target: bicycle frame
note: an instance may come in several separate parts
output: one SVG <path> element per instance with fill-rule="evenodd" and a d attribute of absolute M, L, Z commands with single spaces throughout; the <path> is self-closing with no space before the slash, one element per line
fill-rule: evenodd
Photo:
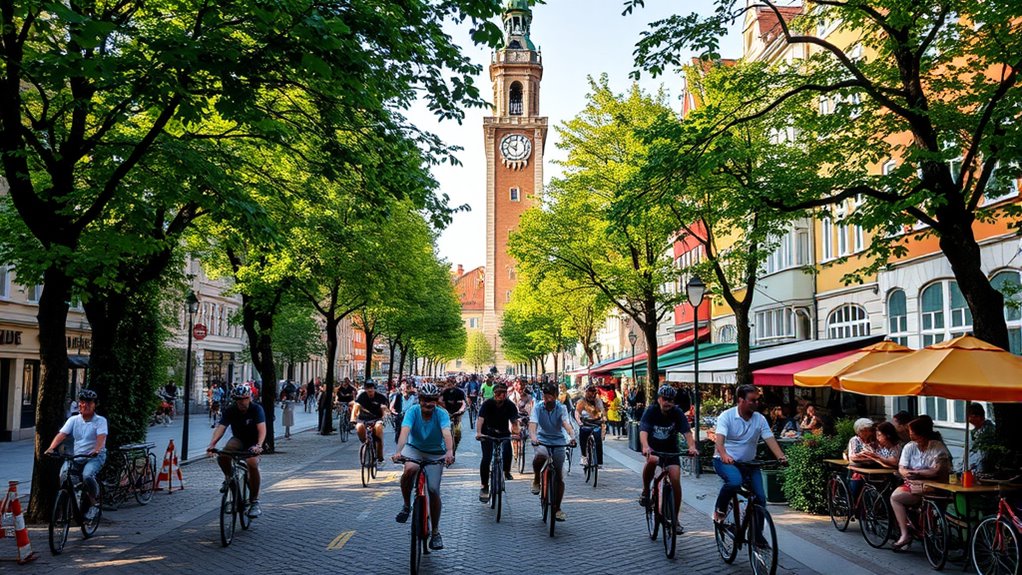
<path fill-rule="evenodd" d="M 413 491 L 411 495 L 411 519 L 410 572 L 414 575 L 418 573 L 421 554 L 429 554 L 428 541 L 431 532 L 430 497 L 424 468 L 430 465 L 443 464 L 444 460 L 423 461 L 411 458 L 400 457 L 398 463 L 412 463 L 418 466 L 413 484 Z"/>
<path fill-rule="evenodd" d="M 541 486 L 540 495 L 540 501 L 542 509 L 543 519 L 545 521 L 549 520 L 549 536 L 554 537 L 556 520 L 554 516 L 555 512 L 553 508 L 553 499 L 557 492 L 559 485 L 563 483 L 563 479 L 559 475 L 555 474 L 553 449 L 563 448 L 567 448 L 569 444 L 562 444 L 558 445 L 536 442 L 535 446 L 541 446 L 547 449 L 548 456 L 540 470 L 540 482 Z M 553 478 L 557 475 L 556 482 Z"/>

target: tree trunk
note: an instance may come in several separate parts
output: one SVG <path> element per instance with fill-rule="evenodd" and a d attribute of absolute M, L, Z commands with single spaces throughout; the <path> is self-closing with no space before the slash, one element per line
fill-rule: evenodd
<path fill-rule="evenodd" d="M 368 381 L 372 376 L 373 348 L 376 335 L 373 331 L 367 330 L 363 330 L 366 337 L 366 354 L 365 373 L 365 377 Z"/>
<path fill-rule="evenodd" d="M 272 453 L 275 447 L 274 434 L 276 387 L 276 370 L 273 357 L 272 346 L 273 312 L 258 308 L 251 296 L 242 294 L 242 312 L 243 326 L 249 339 L 252 361 L 262 380 L 262 388 L 260 398 L 260 402 L 265 412 L 267 429 L 265 442 L 266 450 Z"/>
<path fill-rule="evenodd" d="M 406 361 L 407 355 L 407 344 L 399 343 L 400 352 L 400 356 L 398 374 L 398 381 L 402 380 L 404 367 Z"/>
<path fill-rule="evenodd" d="M 658 321 L 656 295 L 651 293 L 643 302 L 643 322 L 639 324 L 642 330 L 646 345 L 647 359 L 647 373 L 645 389 L 646 397 L 649 405 L 653 405 L 653 400 L 659 387 L 658 349 L 657 334 Z"/>
<path fill-rule="evenodd" d="M 330 317 L 326 317 L 326 323 L 327 345 L 326 354 L 327 365 L 326 374 L 325 389 L 324 393 L 328 394 L 328 398 L 334 398 L 334 384 L 336 377 L 335 368 L 338 343 L 338 337 L 337 333 L 339 324 L 342 318 Z M 326 417 L 322 422 L 320 428 L 320 432 L 325 435 L 329 435 L 333 432 L 332 423 L 333 417 Z"/>
<path fill-rule="evenodd" d="M 738 386 L 752 383 L 752 376 L 750 366 L 751 336 L 751 331 L 749 321 L 749 305 L 747 305 L 752 299 L 748 296 L 743 304 L 734 308 L 737 333 L 737 337 L 736 342 L 738 347 L 737 352 L 736 386 Z"/>
<path fill-rule="evenodd" d="M 388 387 L 393 380 L 394 366 L 395 350 L 397 346 L 396 342 L 393 338 L 388 338 L 389 350 L 389 358 L 387 382 Z"/>

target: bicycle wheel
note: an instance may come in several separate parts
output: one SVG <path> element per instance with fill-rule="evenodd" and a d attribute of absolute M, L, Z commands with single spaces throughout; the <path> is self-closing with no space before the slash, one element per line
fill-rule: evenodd
<path fill-rule="evenodd" d="M 923 545 L 928 561 L 933 569 L 938 570 L 942 569 L 947 562 L 949 535 L 947 521 L 943 513 L 932 500 L 924 500 L 920 509 L 922 521 L 923 539 Z"/>
<path fill-rule="evenodd" d="M 659 501 L 656 488 L 654 489 L 651 495 L 650 505 L 645 508 L 648 533 L 651 540 L 656 540 L 659 531 L 660 521 L 660 517 L 656 511 L 658 509 Z"/>
<path fill-rule="evenodd" d="M 504 488 L 503 483 L 502 469 L 498 468 L 494 465 L 495 469 L 491 471 L 491 490 L 490 494 L 491 500 L 491 508 L 496 509 L 496 522 L 500 522 L 502 511 L 502 493 Z"/>
<path fill-rule="evenodd" d="M 588 483 L 592 477 L 593 473 L 593 439 L 591 434 L 581 452 L 586 459 L 585 465 L 583 466 L 585 475 L 585 482 Z"/>
<path fill-rule="evenodd" d="M 145 460 L 139 475 L 136 481 L 135 497 L 137 502 L 141 505 L 145 505 L 150 502 L 153 496 L 154 492 L 156 476 L 156 459 L 155 454 L 149 453 Z"/>
<path fill-rule="evenodd" d="M 892 518 L 888 503 L 880 491 L 871 485 L 867 484 L 862 495 L 863 510 L 861 522 L 861 530 L 864 538 L 871 547 L 882 548 L 890 538 Z"/>
<path fill-rule="evenodd" d="M 367 443 L 363 443 L 360 448 L 360 455 L 359 457 L 361 469 L 361 479 L 363 487 L 367 487 L 370 479 L 369 469 L 367 462 L 367 457 L 372 454 L 367 453 L 370 451 Z"/>
<path fill-rule="evenodd" d="M 590 438 L 593 443 L 593 449 L 591 449 L 590 464 L 591 469 L 592 467 L 592 475 L 593 487 L 595 488 L 598 482 L 599 468 L 598 462 L 596 460 L 595 440 Z"/>
<path fill-rule="evenodd" d="M 545 523 L 548 519 L 548 515 L 550 515 L 550 508 L 551 500 L 548 499 L 548 493 L 547 484 L 549 480 L 549 475 L 546 469 L 541 471 L 540 480 L 540 501 L 542 512 L 542 518 Z M 554 517 L 549 517 L 550 521 L 554 521 Z"/>
<path fill-rule="evenodd" d="M 239 493 L 236 508 L 240 524 L 243 530 L 247 530 L 251 525 L 253 519 L 248 516 L 248 512 L 250 497 L 250 492 L 248 482 L 248 475 L 244 474 L 240 479 Z"/>
<path fill-rule="evenodd" d="M 662 483 L 663 491 L 661 502 L 661 514 L 663 518 L 663 541 L 665 554 L 667 558 L 671 559 L 675 556 L 677 534 L 676 529 L 676 524 L 677 518 L 675 517 L 673 495 L 673 490 L 669 482 L 667 481 Z"/>
<path fill-rule="evenodd" d="M 235 487 L 229 483 L 227 488 L 224 492 L 221 499 L 220 514 L 220 534 L 222 546 L 229 546 L 232 542 L 236 525 L 237 516 L 235 512 Z"/>
<path fill-rule="evenodd" d="M 348 427 L 348 422 L 345 417 L 345 412 L 342 410 L 338 417 L 338 430 L 340 438 L 342 442 L 347 442 L 350 431 Z"/>
<path fill-rule="evenodd" d="M 1015 575 L 1019 572 L 1020 558 L 1019 534 L 1010 522 L 993 517 L 989 517 L 980 523 L 973 536 L 971 550 L 974 567 L 978 575 Z"/>
<path fill-rule="evenodd" d="M 556 521 L 555 512 L 553 508 L 553 500 L 555 499 L 557 491 L 557 482 L 556 471 L 552 465 L 548 467 L 547 494 L 548 505 L 550 509 L 549 524 L 549 536 L 554 538 Z"/>
<path fill-rule="evenodd" d="M 836 475 L 832 475 L 828 481 L 826 489 L 826 499 L 828 511 L 833 525 L 839 531 L 845 531 L 849 524 L 851 517 L 851 509 L 849 491 L 844 481 Z"/>
<path fill-rule="evenodd" d="M 423 547 L 422 543 L 424 535 L 420 533 L 424 519 L 423 514 L 423 505 L 422 498 L 417 496 L 413 501 L 410 549 L 410 574 L 415 575 L 418 573 Z"/>
<path fill-rule="evenodd" d="M 753 504 L 748 508 L 752 515 L 749 522 L 748 544 L 750 564 L 755 575 L 775 575 L 776 571 L 778 552 L 775 528 L 771 516 L 764 506 L 757 504 Z"/>
<path fill-rule="evenodd" d="M 571 462 L 573 450 L 570 446 L 565 448 L 566 474 L 570 474 L 571 468 Z"/>
<path fill-rule="evenodd" d="M 524 474 L 525 471 L 526 447 L 527 442 L 523 440 L 518 443 L 520 443 L 519 458 L 519 474 Z"/>
<path fill-rule="evenodd" d="M 99 495 L 97 499 L 97 503 L 94 507 L 96 508 L 96 515 L 90 520 L 85 520 L 84 517 L 81 525 L 81 530 L 85 539 L 90 538 L 97 531 L 102 515 L 102 506 L 99 502 L 103 501 L 104 493 L 103 495 L 104 488 L 102 483 L 98 483 Z M 82 499 L 87 501 L 87 497 L 84 493 L 84 485 Z"/>
<path fill-rule="evenodd" d="M 49 544 L 51 551 L 54 555 L 59 555 L 62 551 L 66 543 L 72 515 L 72 500 L 66 490 L 61 489 L 57 495 L 51 515 L 49 526 Z"/>
<path fill-rule="evenodd" d="M 736 558 L 738 549 L 736 542 L 739 509 L 737 497 L 733 497 L 726 510 L 723 521 L 714 524 L 714 534 L 718 552 L 723 560 L 727 563 L 732 563 Z"/>

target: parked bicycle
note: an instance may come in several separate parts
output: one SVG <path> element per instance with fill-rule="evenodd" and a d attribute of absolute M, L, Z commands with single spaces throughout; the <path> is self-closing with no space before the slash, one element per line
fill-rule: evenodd
<path fill-rule="evenodd" d="M 226 455 L 232 457 L 232 473 L 221 488 L 222 493 L 219 519 L 221 543 L 224 547 L 231 545 L 237 525 L 239 522 L 243 530 L 249 529 L 252 519 L 248 516 L 249 494 L 248 469 L 245 460 L 256 455 L 249 451 L 232 451 L 212 449 L 211 453 Z"/>
<path fill-rule="evenodd" d="M 674 457 L 687 457 L 679 452 L 661 452 L 653 451 L 652 454 L 658 457 L 658 470 L 653 481 L 650 493 L 649 505 L 645 508 L 646 522 L 650 539 L 655 541 L 658 536 L 658 532 L 662 526 L 662 536 L 665 554 L 668 559 L 675 557 L 678 519 L 675 514 L 674 489 L 668 470 L 668 466 Z"/>
<path fill-rule="evenodd" d="M 722 520 L 714 523 L 715 539 L 719 554 L 726 563 L 732 563 L 743 545 L 748 547 L 750 565 L 755 575 L 775 575 L 776 571 L 778 551 L 776 533 L 772 518 L 765 506 L 765 502 L 755 501 L 751 485 L 746 481 L 729 503 Z M 739 467 L 771 467 L 777 463 L 754 460 L 734 463 Z"/>
<path fill-rule="evenodd" d="M 419 468 L 413 480 L 413 489 L 411 505 L 410 574 L 418 575 L 422 555 L 430 553 L 428 546 L 431 529 L 429 494 L 425 472 L 425 467 L 430 465 L 443 464 L 444 460 L 425 461 L 402 457 L 398 459 L 398 463 L 403 464 L 409 462 L 417 464 Z"/>
<path fill-rule="evenodd" d="M 502 447 L 504 443 L 512 440 L 512 438 L 506 437 L 496 437 L 483 435 L 480 440 L 488 440 L 492 442 L 493 446 L 493 454 L 491 458 L 489 488 L 489 498 L 488 502 L 491 509 L 496 509 L 496 522 L 500 522 L 502 511 L 502 497 L 504 492 L 505 481 L 504 474 L 503 451 Z"/>
<path fill-rule="evenodd" d="M 972 561 L 978 575 L 1018 575 L 1022 560 L 1022 553 L 1020 553 L 1020 544 L 1022 529 L 1022 513 L 1002 495 L 998 502 L 996 514 L 983 520 L 972 535 L 971 550 Z M 1020 478 L 1015 478 L 1010 482 L 1015 482 Z"/>
<path fill-rule="evenodd" d="M 99 495 L 95 507 L 90 504 L 89 497 L 85 490 L 82 475 L 82 469 L 84 462 L 94 456 L 88 455 L 65 455 L 54 453 L 49 456 L 68 462 L 67 472 L 62 474 L 61 482 L 51 514 L 49 525 L 49 546 L 54 556 L 62 553 L 66 543 L 72 520 L 80 526 L 84 538 L 89 538 L 95 534 L 102 516 L 102 508 L 99 502 L 103 501 L 103 484 L 99 481 Z M 86 514 L 92 507 L 96 510 L 92 517 L 87 519 Z"/>
<path fill-rule="evenodd" d="M 102 500 L 105 505 L 115 507 L 133 496 L 140 505 L 146 505 L 153 497 L 156 478 L 156 457 L 151 450 L 155 447 L 155 443 L 137 443 L 120 446 L 113 456 L 109 458 L 100 475 L 100 481 L 103 486 L 104 496 Z"/>
<path fill-rule="evenodd" d="M 877 469 L 875 474 L 865 474 L 864 484 L 854 501 L 851 501 L 850 488 L 845 476 L 845 466 L 833 469 L 826 487 L 827 508 L 834 526 L 838 531 L 846 531 L 851 520 L 857 520 L 864 538 L 869 545 L 875 548 L 882 548 L 892 537 L 893 514 L 889 501 L 891 495 L 898 482 L 893 470 L 885 470 Z"/>
<path fill-rule="evenodd" d="M 378 460 L 374 429 L 378 420 L 371 420 L 362 422 L 365 426 L 365 439 L 362 443 L 360 450 L 361 479 L 363 487 L 367 487 L 370 481 L 377 477 L 377 470 Z"/>
<path fill-rule="evenodd" d="M 549 536 L 553 537 L 555 533 L 555 512 L 552 502 L 556 500 L 560 484 L 563 480 L 555 471 L 553 453 L 554 449 L 567 447 L 569 444 L 556 445 L 539 442 L 538 445 L 546 448 L 550 455 L 545 461 L 540 471 L 540 500 L 543 521 L 548 522 Z"/>

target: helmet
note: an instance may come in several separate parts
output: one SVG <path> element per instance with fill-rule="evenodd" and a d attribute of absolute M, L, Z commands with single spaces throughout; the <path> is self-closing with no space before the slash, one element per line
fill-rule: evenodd
<path fill-rule="evenodd" d="M 434 384 L 430 382 L 427 382 L 420 385 L 418 390 L 420 397 L 424 396 L 429 397 L 437 397 L 440 395 L 440 391 L 438 387 Z"/>
<path fill-rule="evenodd" d="M 363 383 L 363 388 L 366 389 L 375 389 L 375 383 L 373 379 L 369 378 L 367 378 Z"/>
<path fill-rule="evenodd" d="M 673 387 L 669 385 L 664 385 L 659 388 L 658 392 L 658 396 L 666 400 L 671 401 L 675 401 L 677 394 L 677 390 Z"/>
<path fill-rule="evenodd" d="M 77 396 L 79 401 L 96 401 L 98 396 L 97 396 L 96 392 L 90 389 L 81 389 Z"/>
<path fill-rule="evenodd" d="M 237 385 L 231 392 L 231 398 L 235 400 L 247 398 L 251 398 L 251 391 L 249 387 L 245 385 Z"/>

